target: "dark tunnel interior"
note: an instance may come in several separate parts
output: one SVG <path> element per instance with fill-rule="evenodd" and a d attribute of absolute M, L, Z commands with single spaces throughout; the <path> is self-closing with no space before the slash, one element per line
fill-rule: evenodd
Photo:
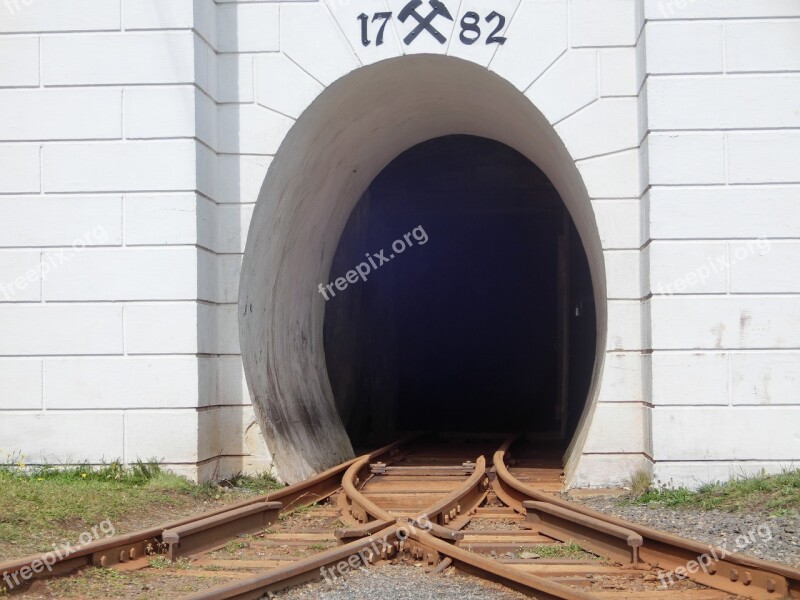
<path fill-rule="evenodd" d="M 586 401 L 595 357 L 596 324 L 589 267 L 579 236 L 556 190 L 543 173 L 525 157 L 502 143 L 474 136 L 456 135 L 429 140 L 402 153 L 377 176 L 349 217 L 334 258 L 329 278 L 319 290 L 326 298 L 324 332 L 326 364 L 337 407 L 355 448 L 385 443 L 403 431 L 518 432 L 562 448 L 569 442 Z"/>

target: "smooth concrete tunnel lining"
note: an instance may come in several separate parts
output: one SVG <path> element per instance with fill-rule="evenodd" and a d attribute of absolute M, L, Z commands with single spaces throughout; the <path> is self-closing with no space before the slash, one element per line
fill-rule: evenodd
<path fill-rule="evenodd" d="M 252 218 L 242 270 L 239 298 L 240 338 L 247 381 L 261 426 L 281 478 L 293 483 L 353 456 L 353 447 L 334 395 L 325 353 L 324 334 L 326 302 L 317 287 L 335 274 L 334 259 L 350 215 L 372 182 L 396 157 L 418 144 L 451 135 L 468 135 L 503 143 L 540 168 L 565 205 L 585 253 L 596 315 L 591 383 L 566 454 L 567 465 L 580 453 L 594 406 L 605 341 L 605 279 L 601 248 L 591 206 L 576 166 L 551 126 L 524 95 L 502 78 L 474 64 L 451 57 L 417 55 L 388 60 L 353 71 L 327 88 L 304 112 L 284 140 L 268 172 Z"/>

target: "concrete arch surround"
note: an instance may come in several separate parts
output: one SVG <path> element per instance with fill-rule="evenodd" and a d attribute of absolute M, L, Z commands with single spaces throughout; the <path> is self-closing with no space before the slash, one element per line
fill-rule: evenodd
<path fill-rule="evenodd" d="M 451 134 L 469 134 L 497 140 L 519 151 L 544 171 L 559 192 L 579 232 L 588 258 L 594 291 L 598 326 L 593 380 L 588 399 L 576 433 L 566 455 L 567 479 L 577 466 L 597 398 L 605 351 L 607 320 L 605 270 L 599 234 L 587 190 L 573 159 L 549 122 L 519 90 L 503 78 L 469 61 L 439 55 L 416 55 L 389 59 L 354 71 L 334 82 L 305 110 L 285 138 L 267 174 L 251 222 L 241 274 L 239 297 L 240 341 L 246 377 L 255 409 L 280 476 L 291 483 L 352 457 L 352 447 L 337 412 L 327 374 L 323 345 L 324 298 L 317 292 L 317 284 L 328 280 L 330 265 L 349 214 L 375 176 L 399 153 L 428 139 Z"/>

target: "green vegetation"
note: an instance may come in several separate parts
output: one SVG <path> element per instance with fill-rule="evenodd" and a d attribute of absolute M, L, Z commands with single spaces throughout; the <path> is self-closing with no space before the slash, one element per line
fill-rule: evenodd
<path fill-rule="evenodd" d="M 220 485 L 243 491 L 249 491 L 256 495 L 262 495 L 282 488 L 284 486 L 270 474 L 265 473 L 257 476 L 247 476 L 240 473 L 229 479 L 221 481 Z"/>
<path fill-rule="evenodd" d="M 772 514 L 781 515 L 800 511 L 800 470 L 793 470 L 774 475 L 767 475 L 763 472 L 756 475 L 740 477 L 724 483 L 714 483 L 705 485 L 694 491 L 683 488 L 669 488 L 665 486 L 650 489 L 629 502 L 637 504 L 656 504 L 669 507 L 687 507 L 705 510 L 715 509 L 732 512 L 765 510 Z"/>
<path fill-rule="evenodd" d="M 187 569 L 191 568 L 191 563 L 190 559 L 183 557 L 178 558 L 176 561 L 171 561 L 163 556 L 155 556 L 150 558 L 148 562 L 149 566 L 158 569 Z"/>
<path fill-rule="evenodd" d="M 642 497 L 652 489 L 652 476 L 650 472 L 644 469 L 640 469 L 632 473 L 627 482 L 628 486 L 631 491 L 631 497 L 637 499 Z"/>
<path fill-rule="evenodd" d="M 569 542 L 561 544 L 544 544 L 522 550 L 517 553 L 517 557 L 528 552 L 536 555 L 541 558 L 574 558 L 578 559 L 597 558 L 597 557 L 585 551 L 574 541 L 570 540 Z"/>
<path fill-rule="evenodd" d="M 157 460 L 142 461 L 126 466 L 117 461 L 99 466 L 84 464 L 68 466 L 26 466 L 23 455 L 13 454 L 0 464 L 0 556 L 18 557 L 37 552 L 52 550 L 53 544 L 78 544 L 80 535 L 95 528 L 101 538 L 112 531 L 117 534 L 162 523 L 171 519 L 207 510 L 217 506 L 262 493 L 266 489 L 276 489 L 280 485 L 270 476 L 248 477 L 239 475 L 220 485 L 209 483 L 197 485 L 180 476 L 162 470 Z M 99 530 L 100 523 L 106 523 L 106 528 Z"/>

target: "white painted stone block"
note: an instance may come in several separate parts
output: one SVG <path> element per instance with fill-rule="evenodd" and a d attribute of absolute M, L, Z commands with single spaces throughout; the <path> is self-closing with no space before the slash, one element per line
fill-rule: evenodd
<path fill-rule="evenodd" d="M 143 138 L 148 139 L 159 138 L 194 137 L 196 129 L 195 97 L 197 92 L 193 86 L 182 86 L 178 87 L 132 87 L 125 90 L 124 95 L 125 116 L 124 120 L 126 137 L 132 139 Z M 211 140 L 203 140 L 210 144 Z"/>
<path fill-rule="evenodd" d="M 635 50 L 628 48 L 605 48 L 598 51 L 600 73 L 599 82 L 599 93 L 601 97 L 620 96 L 634 96 L 638 93 L 640 82 L 637 72 Z"/>
<path fill-rule="evenodd" d="M 281 51 L 322 84 L 327 86 L 359 65 L 358 59 L 335 21 L 321 3 L 297 3 L 283 5 L 281 11 Z M 320 48 L 326 49 L 321 53 Z"/>
<path fill-rule="evenodd" d="M 198 340 L 199 352 L 205 354 L 226 354 L 237 355 L 242 353 L 239 347 L 238 315 L 237 311 L 239 306 L 234 304 L 218 305 L 199 304 L 197 316 Z"/>
<path fill-rule="evenodd" d="M 214 96 L 219 103 L 244 103 L 253 102 L 254 98 L 254 56 L 233 55 L 218 55 L 217 60 L 217 84 Z M 271 53 L 262 56 L 276 56 Z"/>
<path fill-rule="evenodd" d="M 230 254 L 226 255 L 214 255 L 214 279 L 215 283 L 210 300 L 214 302 L 223 303 L 236 303 L 238 299 L 239 280 L 242 261 L 242 256 L 239 254 Z"/>
<path fill-rule="evenodd" d="M 241 455 L 250 452 L 245 443 L 248 437 L 248 430 L 254 427 L 258 430 L 252 406 L 225 406 L 223 407 L 212 407 L 199 413 L 199 427 L 200 431 L 199 448 L 199 457 L 203 460 L 221 455 Z"/>
<path fill-rule="evenodd" d="M 650 232 L 653 239 L 704 238 L 761 238 L 800 237 L 800 187 L 743 187 L 737 186 L 721 188 L 671 188 L 657 187 L 650 190 Z"/>
<path fill-rule="evenodd" d="M 800 127 L 800 113 L 797 109 L 797 99 L 800 95 L 800 75 L 782 75 L 730 77 L 726 76 L 649 78 L 647 86 L 648 121 L 652 130 L 730 129 Z"/>
<path fill-rule="evenodd" d="M 499 49 L 488 68 L 509 81 L 519 89 L 525 91 L 557 59 L 568 50 L 568 25 L 569 21 L 568 4 L 565 0 L 557 0 L 546 2 L 523 0 L 508 28 L 508 41 Z"/>
<path fill-rule="evenodd" d="M 797 0 L 644 0 L 645 6 L 645 15 L 648 20 L 679 19 L 711 19 L 734 18 L 780 17 L 798 17 L 798 5 Z"/>
<path fill-rule="evenodd" d="M 88 246 L 121 244 L 121 198 L 112 196 L 58 196 L 38 197 L 0 196 L 0 212 L 3 216 L 4 227 L 0 228 L 0 247 L 61 246 L 83 245 Z"/>
<path fill-rule="evenodd" d="M 0 38 L 0 87 L 9 87 L 28 86 L 35 87 L 39 85 L 39 37 L 15 37 Z"/>
<path fill-rule="evenodd" d="M 560 57 L 556 63 L 535 82 L 525 94 L 545 116 L 552 125 L 596 100 L 598 96 L 597 77 L 597 52 L 593 50 L 570 50 Z"/>
<path fill-rule="evenodd" d="M 794 297 L 774 296 L 754 297 L 750 296 L 694 297 L 671 296 L 663 297 L 656 296 L 651 299 L 653 349 L 677 349 L 792 348 L 800 345 L 800 305 Z"/>
<path fill-rule="evenodd" d="M 257 105 L 243 105 L 234 104 L 221 106 L 219 110 L 219 152 L 235 154 L 275 154 L 284 137 L 294 123 L 292 119 Z"/>
<path fill-rule="evenodd" d="M 592 204 L 601 242 L 603 249 L 639 249 L 644 241 L 641 231 L 641 213 L 639 200 L 595 200 Z"/>
<path fill-rule="evenodd" d="M 728 23 L 725 27 L 726 68 L 728 73 L 747 72 L 782 71 L 800 71 L 800 20 L 775 21 L 771 22 L 746 20 Z M 795 16 L 800 16 L 799 8 Z"/>
<path fill-rule="evenodd" d="M 603 252 L 606 270 L 607 297 L 617 299 L 639 299 L 646 295 L 643 289 L 640 264 L 641 254 L 639 250 L 615 250 Z"/>
<path fill-rule="evenodd" d="M 218 236 L 216 250 L 223 253 L 240 253 L 244 252 L 247 235 L 254 208 L 254 204 L 244 205 L 220 205 L 217 210 Z"/>
<path fill-rule="evenodd" d="M 645 428 L 648 424 L 643 406 L 635 403 L 598 403 L 593 415 L 589 437 L 583 451 L 589 453 L 634 453 L 643 451 L 645 444 L 644 436 Z"/>
<path fill-rule="evenodd" d="M 731 242 L 730 247 L 731 270 L 730 277 L 730 293 L 800 293 L 800 241 L 780 241 L 763 239 L 744 242 Z"/>
<path fill-rule="evenodd" d="M 44 252 L 43 262 L 51 261 L 58 266 L 44 279 L 43 294 L 46 301 L 75 300 L 115 301 L 124 300 L 176 300 L 197 298 L 197 251 L 193 248 L 176 248 L 136 249 L 123 248 L 119 249 L 89 249 L 69 255 L 65 262 L 60 262 L 60 252 Z"/>
<path fill-rule="evenodd" d="M 623 152 L 581 161 L 576 163 L 587 188 L 590 198 L 594 199 L 605 198 L 629 198 L 638 197 L 641 191 L 639 171 L 639 156 L 637 150 L 631 150 Z"/>
<path fill-rule="evenodd" d="M 756 352 L 738 353 L 731 354 L 731 397 L 733 405 L 779 405 L 783 404 L 800 405 L 800 352 Z"/>
<path fill-rule="evenodd" d="M 122 0 L 123 26 L 125 30 L 146 29 L 187 29 L 193 26 L 193 0 Z"/>
<path fill-rule="evenodd" d="M 269 3 L 241 4 L 221 6 L 217 8 L 217 51 L 222 52 L 263 52 L 278 51 L 281 37 L 280 30 L 281 21 L 277 4 Z"/>
<path fill-rule="evenodd" d="M 198 374 L 197 359 L 193 357 L 165 357 L 143 358 L 126 357 L 122 358 L 85 358 L 45 359 L 44 374 L 45 403 L 48 410 L 77 408 L 108 409 L 176 408 L 197 406 L 198 390 Z"/>
<path fill-rule="evenodd" d="M 13 449 L 22 453 L 26 464 L 56 464 L 65 463 L 78 457 L 90 463 L 99 464 L 104 462 L 108 463 L 123 457 L 123 412 L 95 411 L 48 411 L 35 413 L 21 412 L 4 412 L 0 421 L 0 437 L 3 441 L 4 449 Z M 43 447 L 42 440 L 58 440 Z M 92 443 L 85 443 L 90 438 Z"/>
<path fill-rule="evenodd" d="M 42 360 L 28 359 L 1 359 L 0 364 L 0 410 L 38 410 L 42 408 Z M 0 418 L 0 420 L 4 420 L 5 415 Z"/>
<path fill-rule="evenodd" d="M 562 121 L 556 127 L 556 131 L 564 142 L 573 159 L 578 160 L 625 150 L 638 147 L 638 103 L 636 98 L 607 98 L 593 103 Z"/>
<path fill-rule="evenodd" d="M 196 142 L 189 140 L 174 141 L 64 144 L 45 145 L 43 149 L 43 159 L 44 188 L 46 192 L 79 192 L 175 190 L 181 191 L 194 189 L 197 181 Z"/>
<path fill-rule="evenodd" d="M 726 293 L 729 269 L 728 249 L 726 243 L 690 242 L 666 242 L 654 241 L 650 246 L 650 271 L 649 292 L 660 295 Z"/>
<path fill-rule="evenodd" d="M 159 462 L 185 463 L 198 461 L 198 415 L 197 410 L 180 410 L 134 411 L 125 413 L 125 460 L 129 462 L 154 458 Z"/>
<path fill-rule="evenodd" d="M 193 51 L 194 71 L 194 80 L 198 88 L 214 98 L 216 98 L 219 92 L 220 82 L 219 65 L 221 56 L 238 56 L 236 55 L 218 55 L 216 51 L 203 39 L 196 38 Z"/>
<path fill-rule="evenodd" d="M 682 408 L 657 408 L 653 409 L 653 427 L 654 457 L 657 461 L 666 460 L 765 460 L 788 461 L 796 458 L 800 449 L 800 439 L 797 434 L 797 424 L 800 419 L 800 407 Z M 704 440 L 704 444 L 697 444 L 695 440 Z"/>
<path fill-rule="evenodd" d="M 0 172 L 0 189 L 4 193 L 32 193 L 40 191 L 40 147 L 36 145 L 26 145 L 15 144 L 11 145 L 0 145 L 0 165 L 4 165 Z"/>
<path fill-rule="evenodd" d="M 216 251 L 217 243 L 217 217 L 218 205 L 211 200 L 202 196 L 198 195 L 196 206 L 196 243 L 201 247 Z"/>
<path fill-rule="evenodd" d="M 699 134 L 671 134 L 651 133 L 648 137 L 648 153 L 650 181 L 651 185 L 669 184 L 674 185 L 724 183 L 726 178 L 725 167 L 724 136 L 717 133 Z"/>
<path fill-rule="evenodd" d="M 2 18 L 0 18 L 0 33 L 89 31 L 98 30 L 120 30 L 120 0 L 9 0 L 3 4 Z"/>
<path fill-rule="evenodd" d="M 272 159 L 268 156 L 250 156 L 220 155 L 218 159 L 218 189 L 214 199 L 221 203 L 254 203 L 257 199 Z"/>
<path fill-rule="evenodd" d="M 197 304 L 193 302 L 161 303 L 126 305 L 125 310 L 125 349 L 128 354 L 196 354 L 198 350 L 198 335 Z"/>
<path fill-rule="evenodd" d="M 635 352 L 625 353 L 606 353 L 598 402 L 604 403 L 615 402 L 644 402 L 643 380 L 646 368 L 643 364 L 643 357 L 641 353 Z"/>
<path fill-rule="evenodd" d="M 728 355 L 724 353 L 691 352 L 654 352 L 651 359 L 652 369 L 652 403 L 656 406 L 685 405 L 727 405 L 729 401 L 729 374 Z"/>
<path fill-rule="evenodd" d="M 47 355 L 122 354 L 122 307 L 118 305 L 62 304 L 41 304 L 27 305 L 9 304 L 0 309 L 0 328 L 3 332 L 0 342 L 0 355 Z"/>
<path fill-rule="evenodd" d="M 194 0 L 193 22 L 194 30 L 213 48 L 218 47 L 217 24 L 217 3 L 213 0 Z"/>
<path fill-rule="evenodd" d="M 190 31 L 174 32 L 107 34 L 88 36 L 52 36 L 42 38 L 42 77 L 45 85 L 168 84 L 194 83 L 194 37 Z"/>
<path fill-rule="evenodd" d="M 95 88 L 95 89 L 0 90 L 0 114 L 14 116 L 0 121 L 0 139 L 15 141 L 38 140 L 97 139 L 117 139 L 122 137 L 121 127 L 122 105 L 120 90 Z"/>
<path fill-rule="evenodd" d="M 728 133 L 728 155 L 729 183 L 773 183 L 800 182 L 800 131 L 793 130 L 758 133 Z"/>
<path fill-rule="evenodd" d="M 648 72 L 652 74 L 723 73 L 723 25 L 718 22 L 691 22 L 685 21 L 675 22 L 657 21 L 648 24 L 646 32 L 646 64 Z"/>
<path fill-rule="evenodd" d="M 41 253 L 37 251 L 5 251 L 0 253 L 0 302 L 37 302 L 41 300 Z"/>
<path fill-rule="evenodd" d="M 633 474 L 640 470 L 644 470 L 648 472 L 652 469 L 652 462 L 645 454 L 584 454 L 580 459 L 577 469 L 568 485 L 575 488 L 600 487 L 622 487 L 626 485 Z"/>
<path fill-rule="evenodd" d="M 641 301 L 617 300 L 610 300 L 608 304 L 608 328 L 606 349 L 610 351 L 641 350 L 643 346 L 642 341 L 642 328 L 641 321 L 642 305 Z"/>
<path fill-rule="evenodd" d="M 571 43 L 573 47 L 624 46 L 634 46 L 637 35 L 635 0 L 606 0 L 601 3 L 596 0 L 572 0 L 571 7 L 571 20 L 572 34 Z"/>
<path fill-rule="evenodd" d="M 198 242 L 198 221 L 197 204 L 209 202 L 193 194 L 165 195 L 128 195 L 124 202 L 125 244 L 129 246 L 134 245 L 172 245 L 185 244 L 192 245 Z"/>
<path fill-rule="evenodd" d="M 315 80 L 282 54 L 267 54 L 255 58 L 257 100 L 258 104 L 277 112 L 297 119 L 310 104 L 323 90 L 322 86 Z"/>
<path fill-rule="evenodd" d="M 216 388 L 213 397 L 216 403 L 223 405 L 245 404 L 249 405 L 251 401 L 245 378 L 241 356 L 221 356 L 213 358 L 216 375 Z"/>

